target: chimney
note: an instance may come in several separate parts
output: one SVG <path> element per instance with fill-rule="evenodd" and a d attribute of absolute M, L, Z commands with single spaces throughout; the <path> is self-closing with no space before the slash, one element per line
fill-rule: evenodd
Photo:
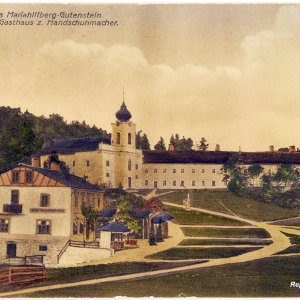
<path fill-rule="evenodd" d="M 275 152 L 274 146 L 272 145 L 269 146 L 269 151 L 271 152 Z"/>
<path fill-rule="evenodd" d="M 173 144 L 169 144 L 168 152 L 169 151 L 174 151 L 174 145 Z"/>
<path fill-rule="evenodd" d="M 200 149 L 200 147 L 198 143 L 197 142 L 194 148 L 195 151 L 199 151 Z"/>
<path fill-rule="evenodd" d="M 34 167 L 39 168 L 40 166 L 40 160 L 39 156 L 36 156 L 32 155 L 31 158 L 31 165 Z"/>
<path fill-rule="evenodd" d="M 296 150 L 295 145 L 291 145 L 293 146 L 289 146 L 289 152 L 296 152 Z"/>
<path fill-rule="evenodd" d="M 60 167 L 59 163 L 52 161 L 50 165 L 50 169 L 54 171 L 58 171 L 59 172 L 60 171 Z"/>
<path fill-rule="evenodd" d="M 215 151 L 220 151 L 220 145 L 218 144 L 216 144 Z"/>

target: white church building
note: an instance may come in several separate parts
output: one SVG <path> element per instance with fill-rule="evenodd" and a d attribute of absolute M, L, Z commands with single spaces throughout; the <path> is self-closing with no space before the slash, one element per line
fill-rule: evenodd
<path fill-rule="evenodd" d="M 227 187 L 223 180 L 222 166 L 235 151 L 220 151 L 220 147 L 216 147 L 216 151 L 199 151 L 195 150 L 179 151 L 172 149 L 162 151 L 150 150 L 143 151 L 136 148 L 136 124 L 131 121 L 131 115 L 124 102 L 116 114 L 116 121 L 112 125 L 111 140 L 99 137 L 67 139 L 61 140 L 54 140 L 45 145 L 37 154 L 40 158 L 41 167 L 51 154 L 55 153 L 69 166 L 71 173 L 87 179 L 91 183 L 113 188 L 121 186 L 126 189 L 184 189 L 223 189 Z M 264 168 L 264 172 L 275 172 L 278 164 L 289 164 L 300 165 L 300 153 L 295 151 L 295 147 L 291 146 L 289 152 L 275 152 L 271 145 L 269 151 L 261 152 L 240 152 L 240 163 L 246 166 L 253 164 L 259 164 Z"/>

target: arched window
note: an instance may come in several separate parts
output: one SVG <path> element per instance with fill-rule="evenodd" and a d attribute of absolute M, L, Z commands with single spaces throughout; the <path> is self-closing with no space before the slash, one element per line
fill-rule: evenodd
<path fill-rule="evenodd" d="M 81 235 L 84 231 L 84 225 L 83 221 L 80 221 L 80 229 L 79 227 L 80 231 L 80 233 Z"/>
<path fill-rule="evenodd" d="M 129 159 L 128 162 L 128 171 L 131 171 L 131 166 L 132 168 L 131 163 L 131 159 Z"/>
<path fill-rule="evenodd" d="M 78 226 L 77 222 L 74 221 L 73 224 L 73 234 L 77 234 L 78 232 Z"/>
<path fill-rule="evenodd" d="M 117 144 L 120 144 L 121 139 L 120 132 L 117 132 Z"/>
<path fill-rule="evenodd" d="M 131 145 L 131 133 L 128 133 L 128 144 Z"/>

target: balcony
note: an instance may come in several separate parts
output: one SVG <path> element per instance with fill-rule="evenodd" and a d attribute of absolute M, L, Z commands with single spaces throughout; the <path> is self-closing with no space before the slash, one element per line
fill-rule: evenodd
<path fill-rule="evenodd" d="M 15 213 L 17 214 L 22 213 L 22 204 L 4 204 L 3 207 L 3 212 L 10 213 Z"/>

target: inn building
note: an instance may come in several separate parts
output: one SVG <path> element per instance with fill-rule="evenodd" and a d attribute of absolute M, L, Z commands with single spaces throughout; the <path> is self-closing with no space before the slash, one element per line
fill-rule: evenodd
<path fill-rule="evenodd" d="M 80 206 L 82 202 L 86 202 L 92 207 L 98 210 L 103 210 L 105 207 L 103 190 L 98 186 L 92 184 L 80 177 L 73 175 L 61 173 L 57 164 L 53 162 L 50 169 L 40 168 L 35 165 L 37 161 L 33 161 L 33 165 L 19 164 L 0 172 L 0 257 L 21 257 L 33 255 L 45 255 L 45 264 L 55 264 L 57 261 L 57 256 L 68 240 L 83 240 L 91 238 L 94 231 L 89 224 L 86 223 L 81 213 Z"/>
<path fill-rule="evenodd" d="M 295 147 L 291 145 L 289 153 L 275 152 L 272 145 L 268 151 L 262 152 L 243 152 L 221 151 L 219 144 L 214 151 L 199 151 L 195 150 L 183 151 L 175 151 L 171 144 L 168 151 L 144 150 L 136 149 L 136 124 L 131 121 L 131 115 L 124 102 L 116 114 L 116 121 L 111 124 L 112 128 L 111 139 L 106 139 L 98 137 L 54 140 L 45 145 L 37 154 L 40 159 L 41 166 L 53 152 L 58 154 L 60 159 L 67 163 L 72 173 L 78 176 L 87 178 L 89 182 L 107 187 L 117 187 L 121 186 L 127 189 L 214 189 L 225 189 L 227 184 L 223 182 L 223 165 L 234 153 L 239 153 L 240 164 L 246 166 L 259 163 L 264 169 L 264 173 L 275 172 L 278 164 L 289 164 L 300 165 L 300 153 L 295 151 Z M 261 184 L 258 177 L 252 184 L 256 185 Z"/>

